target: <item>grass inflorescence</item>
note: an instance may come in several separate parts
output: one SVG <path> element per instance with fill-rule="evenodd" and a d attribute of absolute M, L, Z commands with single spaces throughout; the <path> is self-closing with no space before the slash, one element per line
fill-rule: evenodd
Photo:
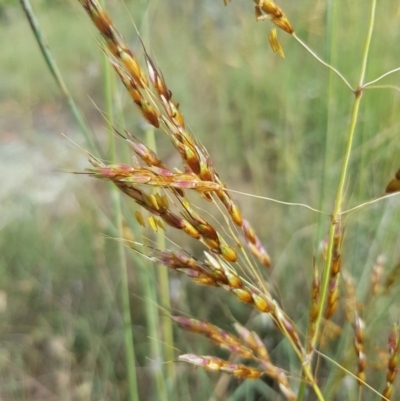
<path fill-rule="evenodd" d="M 373 399 L 378 395 L 384 400 L 392 399 L 395 390 L 399 346 L 398 301 L 392 290 L 398 282 L 398 263 L 386 269 L 382 253 L 393 253 L 392 261 L 400 257 L 395 249 L 377 249 L 384 241 L 371 245 L 374 249 L 364 275 L 350 267 L 359 255 L 350 251 L 352 242 L 357 244 L 369 236 L 352 226 L 352 213 L 359 213 L 370 204 L 386 202 L 385 195 L 399 192 L 399 170 L 394 177 L 370 202 L 355 206 L 350 204 L 348 194 L 351 183 L 352 161 L 356 146 L 363 147 L 358 124 L 364 111 L 361 107 L 365 92 L 378 88 L 377 82 L 398 71 L 396 67 L 372 80 L 365 80 L 375 25 L 377 1 L 371 0 L 368 30 L 362 44 L 358 81 L 353 85 L 346 75 L 321 57 L 295 33 L 294 23 L 274 1 L 266 0 L 247 1 L 255 10 L 256 21 L 269 20 L 272 24 L 269 39 L 272 50 L 284 58 L 284 46 L 278 40 L 277 32 L 288 34 L 305 54 L 314 60 L 318 69 L 326 67 L 331 75 L 339 79 L 350 98 L 346 137 L 339 145 L 337 168 L 339 174 L 335 189 L 325 191 L 331 196 L 330 209 L 316 214 L 318 236 L 325 230 L 308 260 L 297 260 L 297 272 L 286 280 L 295 282 L 301 274 L 304 278 L 300 296 L 294 296 L 281 286 L 273 274 L 277 264 L 264 245 L 258 230 L 244 215 L 208 150 L 192 133 L 179 104 L 156 62 L 140 37 L 143 64 L 120 33 L 103 6 L 96 0 L 78 0 L 102 37 L 101 49 L 145 122 L 152 129 L 165 135 L 175 151 L 174 166 L 138 136 L 112 126 L 113 134 L 123 142 L 132 154 L 132 163 L 107 162 L 95 154 L 95 149 L 87 153 L 91 166 L 79 173 L 110 182 L 137 205 L 133 215 L 146 234 L 139 240 L 119 230 L 119 242 L 132 249 L 135 255 L 189 278 L 191 282 L 203 286 L 203 294 L 224 299 L 224 293 L 230 295 L 229 305 L 237 301 L 247 305 L 248 321 L 234 324 L 234 334 L 205 319 L 176 315 L 167 306 L 164 311 L 180 329 L 203 336 L 218 348 L 215 355 L 206 355 L 194 348 L 177 353 L 176 360 L 163 361 L 169 364 L 188 364 L 215 372 L 223 372 L 238 380 L 263 380 L 276 392 L 274 396 L 264 394 L 266 399 L 308 400 Z M 263 339 L 263 334 L 249 328 L 256 315 L 270 323 L 268 334 L 273 340 Z M 159 249 L 151 231 L 173 238 L 164 249 Z M 215 394 L 226 396 L 230 390 L 229 379 L 225 384 L 220 381 L 215 388 Z M 179 377 L 159 377 L 160 381 L 179 383 Z M 172 387 L 160 389 L 157 395 L 163 394 L 173 393 Z M 277 258 L 286 251 L 274 249 Z M 388 241 L 392 245 L 398 243 L 396 239 Z M 251 160 L 252 168 L 258 163 Z M 321 199 L 324 209 L 327 202 Z M 313 212 L 318 210 L 307 205 Z"/>

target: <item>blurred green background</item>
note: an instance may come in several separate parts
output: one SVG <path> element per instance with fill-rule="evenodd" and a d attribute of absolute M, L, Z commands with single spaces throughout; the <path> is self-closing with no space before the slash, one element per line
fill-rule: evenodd
<path fill-rule="evenodd" d="M 43 59 L 18 1 L 0 1 L 0 330 L 0 400 L 128 400 L 119 289 L 120 271 L 116 265 L 116 244 L 106 236 L 116 237 L 109 184 L 64 172 L 89 167 L 85 156 L 70 141 L 87 146 Z M 342 82 L 303 50 L 287 33 L 277 32 L 287 59 L 281 60 L 268 45 L 269 22 L 255 23 L 252 1 L 235 0 L 226 8 L 221 0 L 133 0 L 105 2 L 113 19 L 141 61 L 143 57 L 132 19 L 180 105 L 190 129 L 206 146 L 223 180 L 233 189 L 290 202 L 301 202 L 330 213 L 336 190 L 353 96 Z M 307 210 L 235 194 L 246 218 L 254 224 L 274 262 L 269 278 L 286 310 L 304 328 L 313 261 L 326 234 L 329 220 Z M 107 122 L 99 110 L 104 111 L 104 62 L 98 35 L 76 1 L 33 1 L 32 5 L 52 53 L 73 96 L 85 116 L 101 149 L 107 149 Z M 400 93 L 395 90 L 366 90 L 358 125 L 346 196 L 346 209 L 380 195 L 400 165 L 399 117 Z M 294 2 L 279 1 L 299 36 L 322 57 L 334 64 L 356 87 L 370 8 L 363 2 L 310 0 Z M 396 197 L 360 211 L 347 219 L 343 264 L 360 283 L 360 296 L 365 296 L 373 264 L 379 254 L 386 254 L 388 269 L 400 258 L 399 201 Z M 153 372 L 167 367 L 159 362 L 150 347 L 143 282 L 152 268 L 130 253 L 128 261 L 133 327 L 141 399 L 157 399 Z M 251 311 L 219 291 L 200 288 L 171 274 L 172 306 L 177 310 L 231 329 L 234 319 L 246 322 Z M 376 28 L 373 39 L 366 81 L 400 65 L 398 53 L 400 5 L 393 0 L 378 5 Z M 219 376 L 177 365 L 178 382 L 168 379 L 170 399 L 207 400 Z M 115 123 L 142 138 L 145 128 L 141 117 L 120 85 L 115 83 Z M 176 330 L 176 353 L 219 353 L 205 341 Z M 258 384 L 236 384 L 227 389 L 234 399 L 259 399 Z M 180 166 L 171 146 L 156 132 L 159 153 L 172 166 Z M 400 73 L 387 77 L 381 84 L 400 85 Z M 129 162 L 129 156 L 121 143 L 117 143 L 121 161 Z M 268 324 L 261 318 L 255 324 L 262 334 L 268 332 Z M 289 367 L 288 356 L 278 349 L 276 359 Z M 186 239 L 169 230 L 168 234 L 185 247 Z M 129 214 L 131 205 L 126 201 L 125 213 Z M 200 249 L 190 249 L 200 255 Z"/>

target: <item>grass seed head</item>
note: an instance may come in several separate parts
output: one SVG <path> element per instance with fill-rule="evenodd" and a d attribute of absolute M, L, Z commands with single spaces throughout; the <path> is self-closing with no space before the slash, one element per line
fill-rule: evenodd
<path fill-rule="evenodd" d="M 257 370 L 257 369 L 240 364 L 235 364 L 213 356 L 201 356 L 193 354 L 186 354 L 178 357 L 179 360 L 185 362 L 201 367 L 207 370 L 214 371 L 222 371 L 230 374 L 237 378 L 242 379 L 255 379 L 259 378 L 263 373 Z"/>
<path fill-rule="evenodd" d="M 285 15 L 282 11 L 273 1 L 269 0 L 253 0 L 257 4 L 255 8 L 256 12 L 256 19 L 259 20 L 265 19 L 265 17 L 269 19 L 279 28 L 290 34 L 294 34 L 294 30 L 291 24 Z M 262 14 L 265 13 L 265 15 Z"/>
<path fill-rule="evenodd" d="M 246 345 L 256 353 L 257 357 L 264 361 L 270 361 L 269 354 L 264 344 L 261 339 L 256 332 L 248 330 L 247 328 L 243 326 L 238 323 L 234 323 L 234 327 L 237 332 L 239 336 Z"/>
<path fill-rule="evenodd" d="M 365 323 L 356 312 L 355 316 L 354 329 L 355 336 L 354 339 L 354 346 L 357 358 L 357 369 L 358 369 L 357 373 L 358 381 L 359 385 L 362 385 L 366 378 L 365 372 L 366 366 L 366 355 L 364 349 L 364 337 Z"/>

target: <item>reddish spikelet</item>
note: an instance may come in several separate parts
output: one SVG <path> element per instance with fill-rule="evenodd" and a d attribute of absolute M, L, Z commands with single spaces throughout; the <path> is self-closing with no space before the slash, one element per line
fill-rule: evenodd
<path fill-rule="evenodd" d="M 157 70 L 154 64 L 146 52 L 145 54 L 146 62 L 150 80 L 152 84 L 160 98 L 164 102 L 168 102 L 172 96 L 172 92 L 168 88 L 161 74 Z"/>
<path fill-rule="evenodd" d="M 387 367 L 386 384 L 384 389 L 382 393 L 382 400 L 387 399 L 391 399 L 393 391 L 393 385 L 395 377 L 396 377 L 398 360 L 399 344 L 399 329 L 396 323 L 393 328 L 389 335 L 388 342 L 388 346 L 389 358 Z"/>
<path fill-rule="evenodd" d="M 152 195 L 148 195 L 136 186 L 139 181 L 138 178 L 136 184 L 134 184 L 129 180 L 125 176 L 131 172 L 132 167 L 121 165 L 116 166 L 99 167 L 90 173 L 95 176 L 100 175 L 100 178 L 111 180 L 120 190 L 132 198 L 141 206 L 154 215 L 161 218 L 165 223 L 172 227 L 183 231 L 189 236 L 198 240 L 201 240 L 201 235 L 190 222 L 170 211 L 167 198 L 158 194 Z M 149 175 L 140 175 L 140 183 L 149 183 L 148 179 Z"/>
<path fill-rule="evenodd" d="M 358 313 L 355 313 L 354 332 L 355 332 L 354 345 L 355 350 L 358 362 L 357 363 L 357 367 L 358 371 L 357 372 L 358 382 L 360 386 L 363 385 L 366 379 L 365 371 L 366 365 L 366 355 L 364 349 L 364 334 L 365 324 L 363 320 L 359 317 Z"/>
<path fill-rule="evenodd" d="M 342 228 L 340 222 L 335 226 L 335 231 L 334 238 L 332 256 L 331 269 L 331 273 L 332 277 L 334 277 L 340 272 L 341 268 L 341 255 L 342 233 Z"/>
<path fill-rule="evenodd" d="M 264 361 L 269 362 L 270 358 L 269 354 L 264 344 L 258 335 L 254 331 L 250 331 L 245 327 L 235 322 L 234 327 L 242 341 L 252 350 L 254 351 L 258 358 Z"/>
<path fill-rule="evenodd" d="M 127 135 L 126 140 L 129 146 L 140 158 L 146 165 L 150 167 L 153 166 L 161 168 L 166 170 L 166 167 L 156 153 L 149 148 L 135 136 L 125 131 Z"/>
<path fill-rule="evenodd" d="M 192 354 L 187 354 L 179 356 L 178 360 L 195 365 L 211 371 L 222 371 L 230 374 L 240 379 L 256 379 L 264 375 L 266 375 L 277 381 L 280 389 L 284 396 L 290 401 L 296 400 L 296 394 L 290 389 L 288 380 L 284 372 L 267 361 L 262 364 L 264 371 L 261 371 L 257 369 L 240 364 L 231 363 L 225 360 L 212 356 L 203 356 Z"/>
<path fill-rule="evenodd" d="M 248 379 L 252 380 L 261 377 L 262 373 L 257 369 L 240 364 L 235 364 L 225 360 L 212 356 L 203 356 L 192 354 L 187 354 L 179 356 L 178 360 L 185 362 L 201 367 L 207 370 L 214 371 L 222 371 L 230 374 L 237 378 L 242 379 Z"/>
<path fill-rule="evenodd" d="M 281 310 L 277 311 L 279 319 L 279 320 L 276 321 L 276 325 L 281 326 L 283 326 L 283 330 L 281 327 L 281 331 L 287 333 L 293 342 L 298 348 L 299 350 L 303 351 L 302 346 L 302 344 L 300 338 L 295 329 L 293 325 L 286 316 L 283 315 Z"/>
<path fill-rule="evenodd" d="M 326 308 L 325 313 L 325 317 L 326 319 L 330 319 L 332 317 L 336 310 L 338 305 L 339 295 L 338 281 L 336 277 L 335 278 L 330 280 L 329 286 L 329 290 Z"/>
<path fill-rule="evenodd" d="M 309 311 L 309 323 L 308 327 L 309 327 L 307 338 L 307 353 L 310 354 L 313 350 L 311 344 L 313 338 L 315 334 L 315 330 L 316 328 L 315 324 L 320 308 L 319 302 L 320 288 L 320 278 L 315 264 L 314 262 L 313 269 L 313 273 L 314 271 L 312 286 L 311 297 Z"/>
<path fill-rule="evenodd" d="M 179 189 L 191 189 L 199 193 L 220 191 L 220 186 L 214 182 L 208 182 L 199 180 L 195 175 L 183 173 L 173 173 L 165 168 L 153 167 L 134 167 L 120 164 L 106 166 L 104 165 L 86 170 L 88 174 L 96 178 L 110 180 L 119 187 L 127 186 L 128 187 L 144 184 L 157 187 Z"/>
<path fill-rule="evenodd" d="M 269 256 L 256 234 L 255 231 L 247 220 L 243 220 L 242 225 L 243 234 L 247 244 L 248 248 L 253 255 L 266 267 L 270 267 L 271 263 L 271 260 Z"/>
<path fill-rule="evenodd" d="M 231 353 L 236 354 L 247 359 L 253 359 L 254 357 L 253 351 L 242 344 L 239 338 L 223 330 L 218 327 L 207 322 L 180 316 L 173 316 L 172 319 L 180 326 L 186 330 L 192 332 L 201 334 L 210 339 L 215 344 L 227 350 Z"/>
<path fill-rule="evenodd" d="M 297 396 L 290 387 L 288 379 L 286 373 L 281 369 L 275 366 L 269 361 L 262 361 L 261 364 L 264 370 L 263 373 L 277 381 L 281 392 L 285 396 L 287 400 L 292 401 L 297 400 Z"/>
<path fill-rule="evenodd" d="M 108 15 L 97 0 L 79 0 L 94 24 L 105 40 L 107 47 L 111 54 L 119 60 L 129 73 L 138 87 L 143 88 L 148 86 L 146 77 L 133 53 L 126 44 L 122 37 L 116 29 Z"/>
<path fill-rule="evenodd" d="M 215 177 L 215 181 L 221 185 L 221 191 L 216 192 L 218 197 L 225 207 L 233 221 L 236 225 L 242 228 L 243 234 L 245 238 L 247 246 L 251 253 L 255 257 L 266 267 L 270 267 L 271 262 L 270 258 L 268 254 L 256 235 L 254 229 L 250 225 L 248 221 L 243 219 L 239 207 L 235 204 L 233 200 L 227 192 L 222 190 L 225 186 L 216 174 Z"/>
<path fill-rule="evenodd" d="M 160 124 L 160 115 L 158 112 L 149 102 L 142 94 L 138 87 L 137 82 L 133 77 L 126 72 L 120 65 L 110 58 L 108 59 L 119 76 L 121 80 L 131 97 L 133 101 L 138 107 L 142 115 L 150 125 L 154 126 L 155 128 L 159 128 Z"/>
<path fill-rule="evenodd" d="M 341 223 L 339 221 L 335 226 L 335 230 L 333 246 L 332 254 L 331 269 L 330 268 L 331 275 L 325 313 L 325 318 L 329 320 L 335 312 L 337 308 L 339 297 L 339 286 L 338 288 L 339 273 L 341 269 L 342 262 L 341 257 L 342 231 Z"/>
<path fill-rule="evenodd" d="M 194 258 L 188 256 L 184 254 L 171 252 L 172 251 L 155 251 L 151 256 L 155 262 L 187 275 L 196 283 L 200 285 L 213 286 L 220 286 L 219 282 L 216 281 L 210 272 L 208 266 Z"/>

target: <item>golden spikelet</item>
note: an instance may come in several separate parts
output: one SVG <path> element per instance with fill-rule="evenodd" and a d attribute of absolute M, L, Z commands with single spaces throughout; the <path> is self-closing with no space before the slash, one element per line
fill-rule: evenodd
<path fill-rule="evenodd" d="M 278 53 L 281 58 L 283 59 L 285 58 L 283 50 L 278 40 L 277 36 L 277 32 L 275 28 L 272 28 L 269 35 L 269 42 L 273 52 Z"/>

